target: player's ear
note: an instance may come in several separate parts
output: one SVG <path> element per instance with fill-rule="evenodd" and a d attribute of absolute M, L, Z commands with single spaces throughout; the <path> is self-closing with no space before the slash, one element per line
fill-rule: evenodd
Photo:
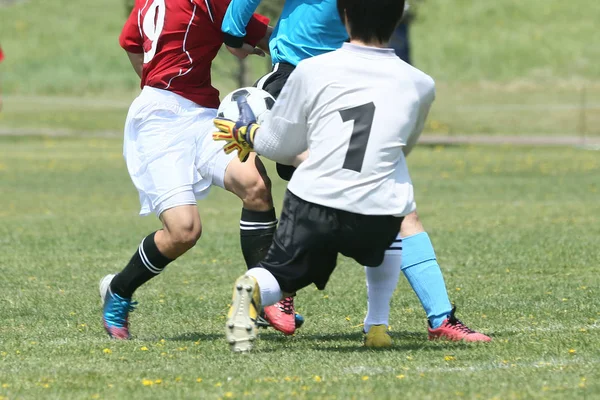
<path fill-rule="evenodd" d="M 236 101 L 237 101 L 239 112 L 239 121 L 244 125 L 256 122 L 256 118 L 252 110 L 245 97 L 238 97 Z"/>

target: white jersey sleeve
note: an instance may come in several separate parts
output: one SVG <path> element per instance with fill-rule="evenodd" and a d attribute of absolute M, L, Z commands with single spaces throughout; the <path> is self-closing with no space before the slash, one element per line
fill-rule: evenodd
<path fill-rule="evenodd" d="M 292 165 L 296 156 L 308 149 L 307 138 L 307 124 L 308 112 L 307 108 L 308 94 L 301 70 L 297 69 L 290 75 L 273 108 L 257 132 L 254 144 L 254 149 L 258 154 L 285 165 Z"/>
<path fill-rule="evenodd" d="M 416 144 L 420 136 L 423 129 L 432 104 L 435 99 L 435 84 L 432 78 L 424 74 L 417 78 L 414 86 L 419 94 L 419 108 L 417 120 L 414 128 L 406 143 L 406 145 L 403 149 L 404 156 L 409 156 L 408 155 Z"/>

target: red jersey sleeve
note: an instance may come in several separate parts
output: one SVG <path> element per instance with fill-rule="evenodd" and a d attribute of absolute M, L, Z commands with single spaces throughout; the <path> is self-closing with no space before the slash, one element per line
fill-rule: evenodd
<path fill-rule="evenodd" d="M 248 23 L 246 27 L 246 36 L 244 41 L 254 46 L 266 35 L 267 29 L 269 22 L 269 18 L 259 14 L 255 13 L 252 17 Z"/>
<path fill-rule="evenodd" d="M 2 48 L 0 48 L 0 61 L 1 63 L 4 59 L 4 54 L 2 50 Z"/>
<path fill-rule="evenodd" d="M 125 50 L 131 53 L 143 53 L 143 39 L 141 35 L 140 28 L 138 21 L 139 16 L 138 1 L 136 3 L 120 34 L 119 41 L 120 46 Z"/>

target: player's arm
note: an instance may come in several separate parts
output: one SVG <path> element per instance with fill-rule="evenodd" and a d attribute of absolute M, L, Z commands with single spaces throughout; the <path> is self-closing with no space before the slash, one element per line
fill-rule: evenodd
<path fill-rule="evenodd" d="M 273 29 L 267 25 L 265 30 L 258 38 L 252 37 L 261 32 L 260 22 L 264 22 L 258 14 L 254 14 L 261 0 L 232 0 L 229 4 L 223 17 L 221 28 L 224 35 L 224 42 L 228 50 L 237 57 L 242 59 L 249 55 L 254 54 L 264 56 L 264 52 L 259 50 L 268 51 L 268 42 Z M 255 48 L 256 45 L 261 49 Z"/>
<path fill-rule="evenodd" d="M 138 14 L 139 12 L 136 1 L 136 5 L 133 9 L 123 28 L 119 37 L 119 44 L 126 52 L 134 70 L 141 79 L 143 65 L 144 51 L 142 46 L 143 40 L 138 23 Z"/>
<path fill-rule="evenodd" d="M 257 124 L 250 108 L 244 99 L 239 99 L 238 104 L 240 108 L 240 119 L 236 122 L 219 118 L 215 119 L 215 126 L 220 130 L 212 135 L 215 140 L 223 140 L 227 142 L 223 149 L 228 153 L 237 150 L 240 160 L 245 161 L 250 151 L 255 151 L 259 154 L 282 164 L 296 166 L 306 158 L 307 142 L 307 108 L 308 92 L 297 68 L 290 76 L 271 112 L 261 126 Z"/>
<path fill-rule="evenodd" d="M 406 157 L 410 153 L 416 144 L 421 134 L 423 129 L 432 104 L 435 98 L 435 83 L 429 76 L 428 78 L 417 84 L 417 88 L 420 97 L 418 114 L 416 123 L 409 137 L 407 138 L 405 147 L 403 147 L 403 152 Z"/>
<path fill-rule="evenodd" d="M 142 78 L 144 53 L 136 53 L 126 52 L 128 56 L 132 66 L 134 70 L 140 78 Z"/>
<path fill-rule="evenodd" d="M 257 153 L 282 164 L 287 165 L 299 164 L 303 159 L 302 155 L 308 148 L 307 136 L 308 128 L 308 109 L 309 95 L 304 70 L 301 64 L 289 77 L 272 110 L 263 123 L 254 142 L 254 148 Z"/>

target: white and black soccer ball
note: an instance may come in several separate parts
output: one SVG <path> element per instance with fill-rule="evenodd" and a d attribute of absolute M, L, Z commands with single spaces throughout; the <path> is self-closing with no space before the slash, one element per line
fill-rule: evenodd
<path fill-rule="evenodd" d="M 274 97 L 264 90 L 253 87 L 246 87 L 235 90 L 227 95 L 222 101 L 217 112 L 217 117 L 237 121 L 239 117 L 239 110 L 237 102 L 237 98 L 244 97 L 252 110 L 259 125 L 264 120 L 265 116 L 269 113 L 275 102 Z"/>

